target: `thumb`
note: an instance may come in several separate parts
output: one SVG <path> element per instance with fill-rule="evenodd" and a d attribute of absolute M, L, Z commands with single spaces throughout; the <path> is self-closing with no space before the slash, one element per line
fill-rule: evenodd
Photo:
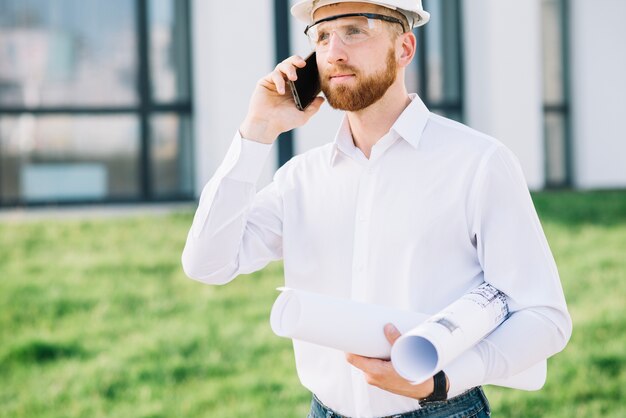
<path fill-rule="evenodd" d="M 399 331 L 393 324 L 389 323 L 385 325 L 384 330 L 385 335 L 388 341 L 392 346 L 395 342 L 401 335 L 400 331 Z"/>

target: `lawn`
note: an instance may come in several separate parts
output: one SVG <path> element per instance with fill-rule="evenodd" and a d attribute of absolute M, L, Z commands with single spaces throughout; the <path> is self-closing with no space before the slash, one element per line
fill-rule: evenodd
<path fill-rule="evenodd" d="M 305 417 L 311 396 L 298 384 L 290 341 L 272 335 L 268 321 L 270 308 L 283 277 L 279 262 L 254 275 L 240 277 L 225 287 L 211 287 L 186 279 L 180 268 L 180 255 L 193 214 L 183 213 L 164 216 L 149 216 L 81 221 L 0 222 L 0 417 Z M 626 192 L 552 192 L 534 194 L 534 199 L 559 267 L 575 329 L 567 349 L 549 361 L 548 382 L 540 392 L 525 392 L 487 387 L 495 417 L 626 417 Z"/>

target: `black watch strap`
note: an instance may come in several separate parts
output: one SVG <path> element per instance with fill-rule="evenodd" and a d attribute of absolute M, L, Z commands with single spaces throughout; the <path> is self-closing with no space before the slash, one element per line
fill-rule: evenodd
<path fill-rule="evenodd" d="M 447 387 L 446 376 L 443 370 L 433 376 L 434 386 L 433 393 L 426 398 L 423 399 L 419 402 L 422 404 L 430 402 L 439 401 L 443 401 L 447 400 Z"/>

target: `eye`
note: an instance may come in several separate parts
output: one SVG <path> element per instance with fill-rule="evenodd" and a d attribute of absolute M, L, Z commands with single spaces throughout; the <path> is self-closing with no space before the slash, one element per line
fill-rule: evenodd
<path fill-rule="evenodd" d="M 363 34 L 364 32 L 362 28 L 360 27 L 355 26 L 351 26 L 345 29 L 347 30 L 345 31 L 347 35 L 356 35 Z"/>
<path fill-rule="evenodd" d="M 329 37 L 329 33 L 327 32 L 318 32 L 317 41 L 319 43 L 325 42 L 327 41 Z"/>

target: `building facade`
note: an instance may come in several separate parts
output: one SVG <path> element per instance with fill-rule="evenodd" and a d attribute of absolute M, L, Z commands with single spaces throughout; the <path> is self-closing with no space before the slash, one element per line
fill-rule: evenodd
<path fill-rule="evenodd" d="M 190 16 L 189 1 L 154 0 L 0 0 L 0 206 L 59 203 L 160 201 L 192 198 L 194 193 L 192 106 Z"/>
<path fill-rule="evenodd" d="M 202 0 L 63 0 L 0 0 L 0 203 L 1 207 L 46 203 L 185 200 L 195 198 L 217 168 L 247 110 L 248 101 L 258 79 L 273 69 L 276 62 L 292 54 L 306 55 L 311 50 L 300 23 L 289 17 L 290 0 L 258 0 L 242 2 L 217 2 Z M 556 187 L 595 189 L 626 187 L 626 135 L 620 124 L 626 114 L 626 48 L 620 47 L 626 37 L 626 27 L 619 22 L 626 13 L 626 2 L 619 0 L 529 0 L 514 3 L 492 0 L 423 0 L 424 7 L 432 14 L 432 21 L 417 30 L 418 54 L 406 77 L 410 90 L 418 92 L 430 109 L 498 138 L 518 155 L 531 190 Z M 342 115 L 325 105 L 309 124 L 283 136 L 275 146 L 275 155 L 268 163 L 260 184 L 269 182 L 275 169 L 292 155 L 332 141 Z"/>

